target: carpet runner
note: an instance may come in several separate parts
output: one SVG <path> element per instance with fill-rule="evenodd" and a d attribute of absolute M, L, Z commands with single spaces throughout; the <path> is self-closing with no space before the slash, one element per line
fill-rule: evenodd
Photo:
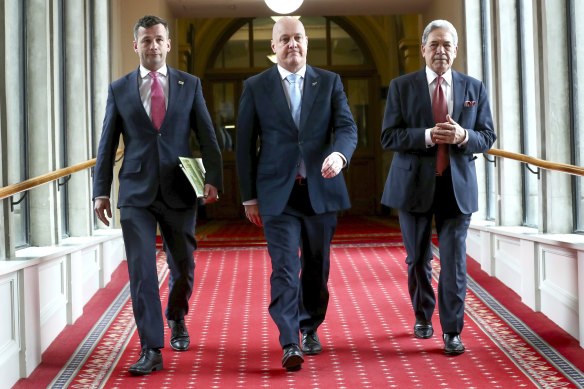
<path fill-rule="evenodd" d="M 462 336 L 468 352 L 456 357 L 446 357 L 443 352 L 438 313 L 434 314 L 433 323 L 437 331 L 432 339 L 423 340 L 413 337 L 413 317 L 407 287 L 405 250 L 388 226 L 372 226 L 370 231 L 364 227 L 361 243 L 339 240 L 332 248 L 330 286 L 331 297 L 327 317 L 318 332 L 325 351 L 319 356 L 306 356 L 302 371 L 288 373 L 280 366 L 282 353 L 277 340 L 279 334 L 268 313 L 270 260 L 265 247 L 248 245 L 257 238 L 256 231 L 248 229 L 239 231 L 243 247 L 219 247 L 200 245 L 195 254 L 195 288 L 191 301 L 191 310 L 186 320 L 191 337 L 191 348 L 186 352 L 175 352 L 169 347 L 163 348 L 164 370 L 145 377 L 132 377 L 126 371 L 139 357 L 139 342 L 132 314 L 128 286 L 122 289 L 113 303 L 77 348 L 69 360 L 47 386 L 51 388 L 124 388 L 129 387 L 190 388 L 432 388 L 584 388 L 582 365 L 566 358 L 470 277 L 466 305 L 465 327 Z M 162 251 L 157 257 L 163 307 L 168 299 L 167 277 L 168 271 Z M 433 260 L 434 278 L 439 270 L 439 258 Z M 573 357 L 584 356 L 584 350 L 576 346 Z M 386 242 L 377 242 L 375 234 L 385 234 Z M 214 239 L 227 238 L 208 229 L 208 235 L 216 234 Z M 27 387 L 26 380 L 20 380 L 15 388 Z M 350 240 L 351 228 L 346 227 L 346 237 Z M 339 224 L 340 238 L 345 234 Z M 470 259 L 469 269 L 476 268 Z M 171 336 L 166 328 L 165 339 Z"/>

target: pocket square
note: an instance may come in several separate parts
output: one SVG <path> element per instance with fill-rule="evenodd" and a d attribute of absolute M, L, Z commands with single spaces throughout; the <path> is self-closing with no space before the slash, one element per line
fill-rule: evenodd
<path fill-rule="evenodd" d="M 472 107 L 476 105 L 476 101 L 465 101 L 464 103 L 464 107 Z"/>

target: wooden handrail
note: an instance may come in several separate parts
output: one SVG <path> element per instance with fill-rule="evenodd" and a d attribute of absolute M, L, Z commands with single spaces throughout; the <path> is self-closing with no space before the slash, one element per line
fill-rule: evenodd
<path fill-rule="evenodd" d="M 33 178 L 24 181 L 19 183 L 0 188 L 0 200 L 41 185 L 61 178 L 69 175 L 73 173 L 93 167 L 96 163 L 96 158 L 68 167 L 56 170 L 52 172 Z M 123 150 L 118 150 L 115 157 L 118 158 L 123 154 Z"/>
<path fill-rule="evenodd" d="M 95 166 L 96 162 L 96 158 L 68 167 L 64 168 L 15 184 L 0 188 L 0 200 L 41 185 L 61 178 L 82 170 Z M 506 158 L 526 163 L 549 170 L 554 170 L 576 175 L 584 176 L 584 167 L 582 167 L 561 163 L 551 162 L 517 153 L 502 150 L 493 148 L 486 153 L 494 156 Z M 123 154 L 123 150 L 118 150 L 115 157 L 118 158 Z"/>
<path fill-rule="evenodd" d="M 560 163 L 552 162 L 528 156 L 521 154 L 493 148 L 486 153 L 488 154 L 506 158 L 516 160 L 521 162 L 528 163 L 535 166 L 549 170 L 554 170 L 576 175 L 584 176 L 584 167 Z"/>

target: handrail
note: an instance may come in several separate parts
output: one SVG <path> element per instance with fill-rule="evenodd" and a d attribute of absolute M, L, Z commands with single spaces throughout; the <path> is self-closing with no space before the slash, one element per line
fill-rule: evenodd
<path fill-rule="evenodd" d="M 95 166 L 96 162 L 96 158 L 68 167 L 64 168 L 33 178 L 24 181 L 19 183 L 0 188 L 0 200 L 14 195 L 41 185 L 61 178 L 82 170 Z M 486 153 L 494 156 L 506 158 L 526 163 L 542 168 L 550 170 L 554 170 L 576 175 L 584 176 L 584 167 L 560 163 L 551 162 L 521 154 L 493 148 Z M 115 157 L 118 158 L 123 154 L 123 150 L 118 150 Z"/>
<path fill-rule="evenodd" d="M 576 175 L 584 176 L 584 167 L 572 165 L 561 163 L 551 162 L 517 153 L 507 151 L 493 148 L 486 153 L 496 156 L 515 160 L 526 163 L 543 168 L 549 170 L 554 170 Z"/>
<path fill-rule="evenodd" d="M 68 167 L 56 170 L 52 172 L 14 184 L 0 188 L 0 200 L 41 185 L 64 177 L 76 172 L 93 167 L 96 163 L 96 158 Z M 118 158 L 123 154 L 123 150 L 118 150 L 115 157 Z"/>

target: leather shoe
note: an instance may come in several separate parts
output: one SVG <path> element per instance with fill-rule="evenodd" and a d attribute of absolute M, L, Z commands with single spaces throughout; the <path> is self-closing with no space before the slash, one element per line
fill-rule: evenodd
<path fill-rule="evenodd" d="M 296 344 L 291 344 L 284 347 L 283 350 L 282 367 L 286 368 L 287 371 L 295 371 L 300 370 L 304 361 L 303 355 L 298 345 Z"/>
<path fill-rule="evenodd" d="M 459 355 L 465 352 L 465 348 L 462 342 L 459 334 L 452 333 L 454 334 L 443 334 L 443 336 L 445 347 L 445 355 Z"/>
<path fill-rule="evenodd" d="M 142 350 L 140 356 L 139 360 L 128 369 L 129 373 L 133 375 L 147 375 L 154 371 L 162 370 L 163 368 L 162 356 L 160 350 L 156 349 L 148 348 Z"/>
<path fill-rule="evenodd" d="M 310 333 L 306 333 L 302 334 L 302 339 L 301 348 L 302 352 L 306 355 L 316 355 L 322 353 L 322 347 L 316 332 L 312 332 Z"/>
<path fill-rule="evenodd" d="M 168 320 L 168 324 L 171 330 L 170 344 L 171 348 L 177 351 L 185 351 L 188 349 L 190 342 L 190 338 L 186 328 L 184 319 L 176 321 L 172 320 Z"/>
<path fill-rule="evenodd" d="M 415 337 L 422 339 L 428 339 L 432 337 L 434 331 L 432 325 L 432 323 L 428 321 L 417 319 L 416 320 L 414 327 L 414 333 Z"/>

